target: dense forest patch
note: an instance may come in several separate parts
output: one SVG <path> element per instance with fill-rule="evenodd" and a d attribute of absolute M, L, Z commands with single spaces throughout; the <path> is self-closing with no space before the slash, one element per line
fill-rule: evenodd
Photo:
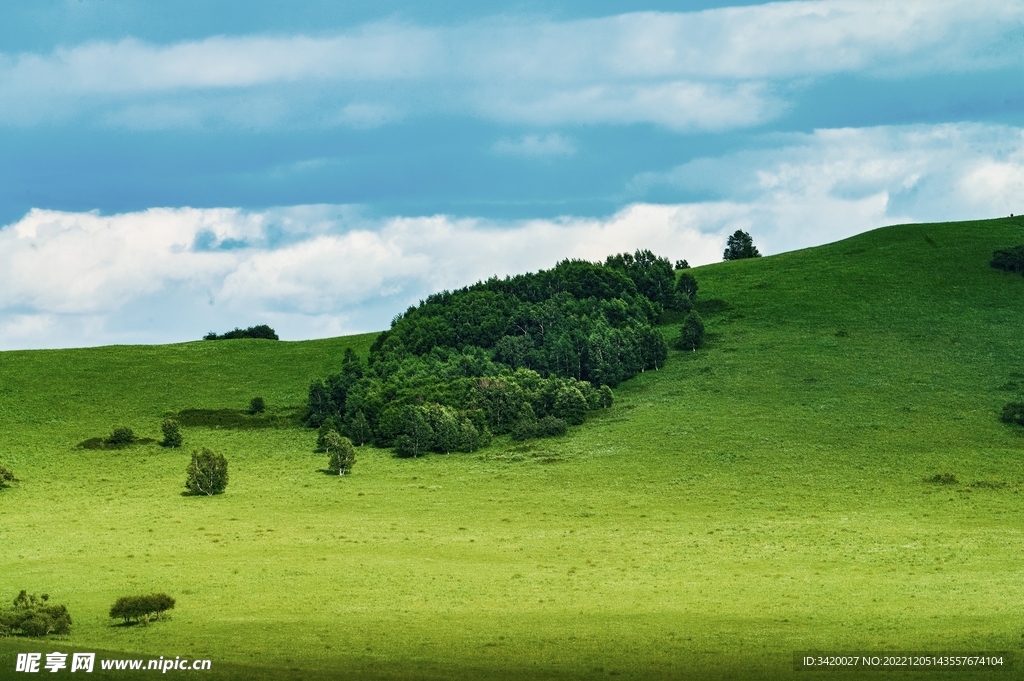
<path fill-rule="evenodd" d="M 692 274 L 682 277 L 678 286 L 672 263 L 647 251 L 609 256 L 603 264 L 565 259 L 552 269 L 500 279 L 493 278 L 459 290 L 436 293 L 396 318 L 372 345 L 366 365 L 353 353 L 346 353 L 340 372 L 310 384 L 306 424 L 319 428 L 325 423 L 357 442 L 370 441 L 416 457 L 422 451 L 472 451 L 493 434 L 514 433 L 517 439 L 563 435 L 566 426 L 582 424 L 587 412 L 611 405 L 610 388 L 644 371 L 660 369 L 669 354 L 666 342 L 657 325 L 665 311 L 689 312 L 697 286 Z"/>

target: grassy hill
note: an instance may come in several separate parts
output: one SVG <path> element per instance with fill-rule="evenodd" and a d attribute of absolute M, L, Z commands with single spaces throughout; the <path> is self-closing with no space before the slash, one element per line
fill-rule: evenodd
<path fill-rule="evenodd" d="M 1001 404 L 1024 397 L 1024 279 L 988 267 L 992 250 L 1024 242 L 1024 221 L 1008 220 L 888 227 L 820 248 L 695 268 L 709 339 L 697 353 L 673 353 L 668 365 L 620 386 L 614 407 L 564 438 L 517 444 L 501 438 L 483 452 L 398 461 L 385 451 L 361 448 L 351 478 L 324 476 L 326 457 L 312 453 L 316 433 L 298 428 L 186 428 L 184 449 L 81 450 L 74 445 L 123 424 L 156 438 L 163 414 L 187 408 L 244 408 L 254 394 L 265 397 L 272 413 L 286 416 L 301 407 L 310 378 L 334 371 L 346 345 L 365 353 L 373 335 L 297 343 L 239 340 L 160 346 L 0 353 L 0 460 L 23 480 L 0 494 L 0 597 L 11 600 L 20 589 L 49 593 L 73 613 L 74 634 L 60 644 L 0 638 L 0 678 L 12 671 L 15 652 L 81 649 L 117 656 L 210 658 L 215 672 L 203 678 L 487 678 L 492 679 L 859 678 L 858 672 L 794 672 L 795 651 L 1022 651 L 1024 430 L 997 421 Z M 204 445 L 226 454 L 232 468 L 227 494 L 212 498 L 181 497 L 188 452 Z M 119 595 L 163 590 L 179 600 L 170 620 L 145 627 L 118 627 L 105 613 Z M 896 673 L 901 678 L 954 677 L 940 673 Z M 975 675 L 1017 679 L 1016 670 Z M 925 481 L 948 472 L 958 484 Z"/>

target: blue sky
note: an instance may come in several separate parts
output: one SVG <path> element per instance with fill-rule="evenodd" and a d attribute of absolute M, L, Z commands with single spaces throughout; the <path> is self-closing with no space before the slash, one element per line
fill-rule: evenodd
<path fill-rule="evenodd" d="M 719 260 L 727 233 L 744 228 L 766 254 L 821 244 L 889 223 L 993 217 L 1024 211 L 1024 2 L 786 2 L 765 4 L 592 2 L 414 3 L 127 2 L 122 0 L 5 2 L 0 43 L 0 349 L 182 341 L 234 327 L 269 322 L 288 340 L 383 329 L 394 315 L 434 290 L 465 285 L 484 277 L 548 267 L 564 257 L 602 258 L 608 253 L 644 248 L 696 264 Z"/>

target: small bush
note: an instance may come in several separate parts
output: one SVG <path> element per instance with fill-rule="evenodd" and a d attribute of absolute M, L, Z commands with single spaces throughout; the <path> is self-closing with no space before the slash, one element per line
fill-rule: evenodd
<path fill-rule="evenodd" d="M 260 396 L 255 396 L 250 402 L 248 413 L 252 415 L 260 414 L 266 412 L 266 406 L 264 398 Z"/>
<path fill-rule="evenodd" d="M 573 387 L 563 387 L 556 394 L 553 409 L 553 415 L 564 420 L 571 425 L 580 425 L 586 420 L 587 402 L 580 390 Z"/>
<path fill-rule="evenodd" d="M 187 468 L 187 476 L 185 487 L 192 495 L 205 495 L 210 496 L 224 492 L 228 481 L 228 469 L 226 457 L 204 448 L 201 453 L 193 452 L 191 461 Z"/>
<path fill-rule="evenodd" d="M 1000 420 L 1005 423 L 1015 423 L 1024 426 L 1024 403 L 1012 402 L 1004 405 L 1000 416 Z"/>
<path fill-rule="evenodd" d="M 685 318 L 675 343 L 675 347 L 680 350 L 696 351 L 703 343 L 705 332 L 705 328 L 702 319 L 696 310 L 692 310 Z"/>
<path fill-rule="evenodd" d="M 10 470 L 0 465 L 0 489 L 9 486 L 10 483 L 20 482 L 19 481 Z"/>
<path fill-rule="evenodd" d="M 938 474 L 925 478 L 924 481 L 929 483 L 947 485 L 955 485 L 960 483 L 954 474 L 948 473 L 941 473 L 943 474 Z"/>
<path fill-rule="evenodd" d="M 162 432 L 164 437 L 160 444 L 161 446 L 174 448 L 179 447 L 183 444 L 183 437 L 180 428 L 180 424 L 176 421 L 172 419 L 165 419 L 161 426 Z"/>
<path fill-rule="evenodd" d="M 70 633 L 72 621 L 65 605 L 50 605 L 48 594 L 34 595 L 22 590 L 14 600 L 10 610 L 0 612 L 0 631 L 6 635 L 17 634 L 34 637 L 42 637 L 49 634 L 66 635 Z"/>
<path fill-rule="evenodd" d="M 116 619 L 121 618 L 126 624 L 133 619 L 137 622 L 147 623 L 152 619 L 161 619 L 166 611 L 174 608 L 176 601 L 165 593 L 135 596 L 121 596 L 110 609 L 109 616 Z"/>
<path fill-rule="evenodd" d="M 1011 248 L 996 250 L 993 255 L 990 265 L 995 268 L 1007 271 L 1024 274 L 1024 245 L 1020 245 Z"/>
<path fill-rule="evenodd" d="M 536 433 L 538 437 L 553 437 L 562 436 L 566 434 L 568 426 L 564 420 L 553 416 L 545 416 L 538 421 L 536 425 Z"/>
<path fill-rule="evenodd" d="M 599 391 L 599 407 L 606 409 L 613 407 L 614 397 L 612 389 L 606 385 L 602 385 Z"/>
<path fill-rule="evenodd" d="M 682 270 L 689 269 L 690 267 L 686 259 L 676 260 L 674 268 L 676 270 Z"/>
<path fill-rule="evenodd" d="M 105 444 L 115 446 L 125 446 L 134 442 L 136 438 L 132 429 L 124 426 L 114 428 L 110 436 L 105 439 Z"/>

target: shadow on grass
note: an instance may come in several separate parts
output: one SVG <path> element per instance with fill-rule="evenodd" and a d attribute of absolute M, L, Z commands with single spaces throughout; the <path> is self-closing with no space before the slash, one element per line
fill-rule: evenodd
<path fill-rule="evenodd" d="M 298 408 L 291 408 L 272 412 L 266 412 L 258 414 L 251 414 L 247 411 L 235 409 L 204 409 L 190 408 L 182 410 L 172 416 L 183 426 L 245 430 L 252 429 L 275 428 L 295 428 L 304 427 L 301 419 L 302 409 Z"/>
<path fill-rule="evenodd" d="M 97 437 L 88 439 L 78 443 L 77 447 L 82 449 L 97 450 L 117 450 L 130 448 L 135 446 L 152 444 L 158 442 L 152 438 L 138 438 L 129 443 L 109 443 L 105 438 Z"/>

